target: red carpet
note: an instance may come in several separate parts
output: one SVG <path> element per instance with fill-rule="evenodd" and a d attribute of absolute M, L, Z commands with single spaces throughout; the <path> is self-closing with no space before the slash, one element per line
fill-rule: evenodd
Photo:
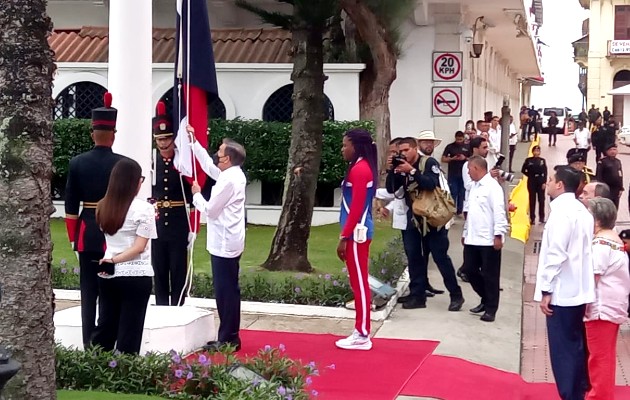
<path fill-rule="evenodd" d="M 434 397 L 438 399 L 453 400 L 560 400 L 555 385 L 546 383 L 526 383 L 518 374 L 507 372 L 454 357 L 430 355 L 401 390 L 401 395 Z M 630 387 L 618 385 L 616 393 L 617 399 L 630 399 Z"/>
<path fill-rule="evenodd" d="M 369 351 L 352 351 L 337 349 L 333 343 L 340 337 L 327 334 L 318 334 L 241 330 L 242 349 L 239 353 L 254 354 L 267 345 L 278 348 L 281 343 L 285 346 L 287 354 L 294 359 L 299 359 L 306 363 L 314 361 L 319 369 L 319 376 L 313 377 L 312 389 L 318 392 L 317 399 L 370 400 L 394 400 L 407 380 L 433 351 L 440 342 L 432 341 L 398 340 L 394 339 L 373 339 L 374 348 Z"/>

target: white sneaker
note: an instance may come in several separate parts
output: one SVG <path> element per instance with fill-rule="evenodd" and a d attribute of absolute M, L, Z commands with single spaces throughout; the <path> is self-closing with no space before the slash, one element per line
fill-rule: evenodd
<path fill-rule="evenodd" d="M 370 350 L 372 347 L 372 343 L 369 336 L 363 336 L 355 329 L 352 334 L 346 338 L 340 339 L 335 342 L 335 344 L 338 348 L 350 350 Z"/>

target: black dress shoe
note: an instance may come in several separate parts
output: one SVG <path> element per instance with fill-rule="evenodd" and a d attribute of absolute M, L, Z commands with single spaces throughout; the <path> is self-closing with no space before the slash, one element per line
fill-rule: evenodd
<path fill-rule="evenodd" d="M 409 295 L 405 295 L 407 296 L 402 296 L 397 298 L 397 303 L 401 303 L 400 304 L 404 303 L 408 301 L 413 297 Z"/>
<path fill-rule="evenodd" d="M 459 297 L 452 299 L 451 300 L 450 305 L 449 303 L 448 311 L 460 311 L 465 301 L 463 297 L 459 295 Z"/>
<path fill-rule="evenodd" d="M 416 297 L 414 297 L 403 303 L 402 308 L 405 309 L 409 309 L 426 308 L 426 300 L 422 300 Z"/>
<path fill-rule="evenodd" d="M 444 290 L 439 290 L 434 288 L 430 285 L 428 285 L 426 291 L 431 293 L 434 294 L 443 294 L 444 292 Z"/>
<path fill-rule="evenodd" d="M 434 297 L 435 295 L 434 293 L 427 289 L 426 291 L 425 289 L 425 296 L 428 297 Z"/>
<path fill-rule="evenodd" d="M 495 320 L 495 315 L 490 313 L 486 312 L 480 318 L 481 321 L 488 322 L 494 322 Z"/>
<path fill-rule="evenodd" d="M 207 351 L 211 351 L 215 352 L 225 350 L 229 347 L 234 348 L 234 351 L 238 351 L 242 348 L 240 342 L 236 343 L 229 342 L 213 341 L 208 341 L 207 344 L 203 346 L 203 349 Z"/>
<path fill-rule="evenodd" d="M 463 267 L 461 267 L 456 271 L 456 275 L 464 282 L 469 282 L 469 280 L 466 274 L 462 271 Z"/>
<path fill-rule="evenodd" d="M 480 313 L 485 311 L 485 305 L 482 303 L 479 304 L 479 305 L 469 310 L 472 313 Z"/>

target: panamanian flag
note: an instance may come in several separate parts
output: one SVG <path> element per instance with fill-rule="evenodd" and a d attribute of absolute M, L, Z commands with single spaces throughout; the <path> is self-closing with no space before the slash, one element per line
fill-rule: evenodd
<path fill-rule="evenodd" d="M 179 152 L 178 160 L 174 160 L 175 166 L 191 183 L 194 179 L 192 150 L 188 145 L 187 133 L 185 128 L 188 123 L 194 127 L 196 139 L 204 148 L 208 147 L 207 131 L 208 127 L 208 104 L 218 98 L 217 80 L 206 0 L 177 0 L 175 80 L 173 98 L 173 115 L 174 121 L 173 126 L 179 126 L 176 142 Z M 197 180 L 199 184 L 203 189 L 207 177 L 196 162 Z"/>

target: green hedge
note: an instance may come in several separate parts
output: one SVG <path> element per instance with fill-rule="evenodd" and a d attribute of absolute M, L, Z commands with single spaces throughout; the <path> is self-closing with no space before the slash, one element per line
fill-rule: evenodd
<path fill-rule="evenodd" d="M 224 137 L 228 137 L 244 145 L 247 151 L 247 159 L 244 169 L 248 179 L 270 182 L 283 182 L 285 178 L 290 141 L 291 123 L 266 122 L 257 120 L 212 120 L 210 126 L 210 151 L 216 150 Z M 88 150 L 93 146 L 90 134 L 90 120 L 76 119 L 62 119 L 54 122 L 54 160 L 53 164 L 56 182 L 65 182 L 70 159 L 76 155 Z M 348 122 L 328 121 L 324 123 L 322 160 L 320 169 L 319 182 L 337 184 L 342 180 L 346 167 L 340 153 L 341 144 L 343 133 L 352 128 L 359 127 L 373 131 L 373 123 L 366 121 L 354 121 Z M 119 135 L 126 134 L 119 131 Z"/>

